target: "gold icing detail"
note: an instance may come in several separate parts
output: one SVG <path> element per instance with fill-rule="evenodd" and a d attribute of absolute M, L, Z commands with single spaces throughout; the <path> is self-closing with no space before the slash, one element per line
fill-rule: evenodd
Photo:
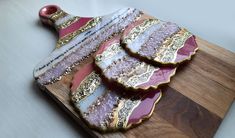
<path fill-rule="evenodd" d="M 169 62 L 174 62 L 175 59 L 177 54 L 177 51 L 184 46 L 185 41 L 193 35 L 185 29 L 181 29 L 180 31 L 171 37 L 167 38 L 159 48 L 157 48 L 156 53 L 156 55 L 154 59 L 155 61 L 159 61 L 164 63 Z"/>
<path fill-rule="evenodd" d="M 113 44 L 106 49 L 105 51 L 100 54 L 96 55 L 96 58 L 95 59 L 97 63 L 101 61 L 103 61 L 107 59 L 108 58 L 112 57 L 118 53 L 123 50 L 120 46 L 120 44 L 119 43 L 115 43 Z"/>
<path fill-rule="evenodd" d="M 123 100 L 123 104 L 121 104 L 121 106 L 118 111 L 118 119 L 116 123 L 116 128 L 126 128 L 127 126 L 128 121 L 130 116 L 133 111 L 141 102 L 141 98 L 140 96 L 137 96 L 133 97 L 129 99 L 125 99 Z"/>
<path fill-rule="evenodd" d="M 69 15 L 67 13 L 62 10 L 58 10 L 60 11 L 57 11 L 50 16 L 50 20 L 51 18 L 54 22 L 61 18 L 67 16 L 65 15 Z"/>
<path fill-rule="evenodd" d="M 132 71 L 127 73 L 128 74 L 121 74 L 121 77 L 118 78 L 118 81 L 128 87 L 135 87 L 144 83 L 148 82 L 151 77 L 155 71 L 159 69 L 160 68 L 156 68 L 143 62 L 142 62 L 136 66 Z"/>
<path fill-rule="evenodd" d="M 123 103 L 120 99 L 119 101 L 120 96 L 117 96 L 116 99 L 117 99 L 116 102 L 118 102 L 114 105 L 114 109 L 113 107 L 111 112 L 109 112 L 105 113 L 105 117 L 104 120 L 102 120 L 100 124 L 103 130 L 106 130 L 111 128 L 112 129 L 116 129 L 116 125 L 118 120 L 118 114 L 117 110 L 118 112 L 118 107 L 121 107 L 119 106 L 123 104 Z M 111 92 L 115 92 L 113 91 L 108 91 Z"/>
<path fill-rule="evenodd" d="M 146 67 L 148 68 L 146 72 L 142 74 L 133 76 L 132 77 L 128 79 L 127 84 L 127 86 L 133 86 L 135 87 L 144 83 L 148 82 L 150 78 L 156 70 L 155 68 L 149 65 L 149 66 Z"/>
<path fill-rule="evenodd" d="M 116 129 L 117 129 L 117 125 L 119 118 L 118 119 L 118 114 L 119 112 L 118 111 L 120 110 L 124 103 L 124 101 L 120 99 L 124 99 L 120 97 L 118 97 L 119 99 L 117 102 L 117 104 L 115 108 L 113 108 L 111 114 L 112 112 L 113 119 L 110 123 L 110 126 Z"/>
<path fill-rule="evenodd" d="M 114 129 L 114 131 L 122 129 L 122 130 L 126 130 L 133 126 L 140 124 L 142 121 L 150 117 L 151 117 L 157 103 L 158 103 L 162 96 L 162 92 L 160 90 L 158 98 L 154 101 L 153 105 L 152 105 L 150 113 L 142 117 L 135 123 L 133 123 L 127 124 L 131 115 L 136 107 L 138 107 L 141 102 L 141 100 L 145 95 L 140 97 L 139 95 L 131 97 L 130 99 L 124 98 L 125 96 L 123 98 L 119 98 L 116 108 L 113 108 L 113 111 L 109 113 L 107 113 L 108 116 L 112 116 L 111 119 L 112 120 L 103 120 L 106 122 L 101 122 L 100 127 L 98 127 L 98 128 L 90 124 L 85 120 L 89 127 L 97 129 L 104 132 L 112 130 L 113 131 Z M 86 119 L 87 113 L 78 112 Z M 108 90 L 107 92 L 112 92 Z M 117 97 L 121 97 L 123 96 L 119 96 Z M 102 98 L 101 96 L 100 98 Z"/>
<path fill-rule="evenodd" d="M 157 19 L 147 19 L 149 20 L 144 20 L 143 23 L 142 23 L 139 25 L 133 28 L 124 39 L 123 42 L 127 44 L 128 43 L 130 43 L 134 40 L 141 34 L 144 32 L 150 27 L 155 24 L 159 24 L 157 23 L 161 22 Z"/>
<path fill-rule="evenodd" d="M 95 18 L 90 21 L 85 24 L 87 25 L 85 25 L 79 29 L 73 32 L 58 40 L 56 48 L 59 48 L 64 45 L 68 43 L 75 37 L 81 33 L 85 32 L 86 30 L 90 29 L 95 26 L 101 21 L 101 17 L 96 17 L 98 18 Z"/>
<path fill-rule="evenodd" d="M 80 19 L 80 17 L 73 17 L 73 18 L 68 20 L 61 24 L 57 26 L 57 29 L 62 29 L 66 28 Z"/>
<path fill-rule="evenodd" d="M 98 127 L 97 129 L 97 127 L 90 124 L 88 123 L 90 122 L 86 122 L 88 125 L 90 127 L 103 132 L 114 131 L 121 130 L 119 129 L 124 130 L 126 130 L 134 126 L 139 125 L 142 121 L 147 119 L 151 117 L 155 108 L 155 107 L 162 97 L 162 93 L 160 90 L 158 98 L 154 101 L 153 105 L 149 114 L 145 116 L 144 116 L 138 120 L 139 121 L 135 123 L 131 123 L 127 125 L 126 126 L 121 128 L 116 125 L 118 121 L 119 118 L 118 117 L 119 112 L 122 107 L 123 107 L 124 101 L 122 101 L 120 100 L 121 103 L 118 104 L 118 107 L 113 109 L 113 113 L 116 113 L 112 115 L 115 115 L 113 116 L 114 120 L 114 121 L 109 123 L 112 123 L 108 125 L 111 125 L 111 127 Z M 134 109 L 133 109 L 129 115 L 128 118 L 129 121 L 129 118 Z M 138 106 L 134 107 L 135 108 Z M 102 126 L 104 125 L 103 123 Z M 128 124 L 128 121 L 127 122 Z"/>
<path fill-rule="evenodd" d="M 145 87 L 137 87 L 140 85 L 145 83 L 149 81 L 152 76 L 154 72 L 160 69 L 159 67 L 152 66 L 143 62 L 137 62 L 133 65 L 134 67 L 129 71 L 125 71 L 117 76 L 112 77 L 110 78 L 111 80 L 114 79 L 113 81 L 117 81 L 118 83 L 123 85 L 126 89 L 131 88 L 136 90 L 140 89 L 145 90 L 149 90 L 147 89 L 152 88 L 156 89 L 161 85 L 169 83 L 172 76 L 174 76 L 177 68 L 178 67 L 172 68 L 172 72 L 168 75 L 166 80 L 160 83 L 153 84 Z M 113 62 L 106 68 L 102 70 L 102 72 L 106 72 L 113 64 L 117 64 L 122 60 L 120 60 L 116 62 Z M 121 59 L 123 60 L 130 57 L 128 54 Z M 104 76 L 108 79 L 110 79 L 106 76 Z M 98 63 L 97 65 L 99 65 Z"/>
<path fill-rule="evenodd" d="M 115 130 L 124 129 L 124 130 L 128 129 L 134 125 L 140 124 L 143 120 L 149 118 L 152 114 L 154 110 L 157 103 L 158 103 L 162 96 L 162 92 L 160 90 L 158 98 L 154 101 L 149 114 L 145 116 L 140 118 L 137 123 L 132 123 L 128 124 L 129 119 L 135 108 L 138 107 L 141 102 L 141 101 L 146 95 L 141 96 L 139 95 L 135 95 L 137 96 L 130 97 L 130 99 L 122 97 L 119 101 L 117 107 L 112 109 L 114 110 L 109 114 L 112 116 L 112 120 L 110 123 L 110 121 L 105 123 L 107 127 L 112 128 L 107 130 Z M 108 129 L 103 129 L 102 127 L 102 130 L 106 130 Z"/>
<path fill-rule="evenodd" d="M 91 115 L 97 114 L 97 110 L 98 108 L 103 106 L 104 104 L 108 104 L 106 103 L 105 102 L 108 94 L 112 92 L 111 90 L 105 88 L 105 93 L 98 97 L 96 99 L 91 105 L 88 106 L 90 107 L 88 107 L 86 112 L 79 112 L 87 119 L 88 119 L 90 114 Z M 99 127 L 105 130 L 106 129 L 109 127 L 110 127 L 111 124 L 110 123 L 112 119 L 112 113 L 105 112 L 105 116 L 106 116 L 104 120 L 100 120 L 99 125 Z"/>
<path fill-rule="evenodd" d="M 75 104 L 76 103 L 80 101 L 93 93 L 98 87 L 101 83 L 101 79 L 97 73 L 93 72 L 87 76 L 80 84 L 75 93 L 72 93 L 72 100 Z"/>

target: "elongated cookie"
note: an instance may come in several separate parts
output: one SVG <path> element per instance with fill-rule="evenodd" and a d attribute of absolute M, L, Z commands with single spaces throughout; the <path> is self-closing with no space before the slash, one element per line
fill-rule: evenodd
<path fill-rule="evenodd" d="M 147 18 L 148 19 L 139 20 L 134 23 L 129 25 L 125 30 L 122 36 L 122 43 L 124 43 L 124 47 L 131 53 L 141 58 L 147 59 L 151 61 L 163 64 L 176 64 L 184 61 L 191 58 L 191 56 L 197 51 L 198 47 L 196 43 L 195 38 L 190 32 L 183 28 L 180 28 L 177 24 L 169 22 L 162 21 L 157 19 L 153 19 Z"/>
<path fill-rule="evenodd" d="M 160 90 L 156 90 L 145 93 L 135 93 L 130 95 L 127 91 L 121 91 L 112 87 L 111 89 L 106 86 L 103 82 L 99 74 L 95 73 L 93 69 L 93 64 L 87 64 L 83 67 L 77 72 L 74 76 L 71 89 L 72 94 L 71 98 L 73 103 L 75 107 L 80 113 L 81 117 L 86 121 L 89 126 L 99 130 L 104 131 L 124 129 L 130 128 L 132 125 L 141 123 L 143 119 L 150 117 L 154 109 L 155 105 L 160 99 L 162 94 Z"/>
<path fill-rule="evenodd" d="M 46 85 L 51 84 L 59 80 L 72 70 L 75 66 L 87 61 L 88 58 L 96 52 L 100 44 L 114 34 L 122 31 L 129 24 L 133 22 L 142 15 L 142 12 L 136 9 L 132 8 L 123 8 L 113 13 L 104 16 L 94 17 L 88 17 L 74 16 L 69 14 L 62 10 L 57 6 L 53 5 L 49 5 L 42 8 L 39 13 L 42 22 L 56 28 L 59 38 L 57 42 L 56 48 L 48 57 L 43 60 L 35 67 L 34 72 L 34 76 L 38 83 L 43 86 Z"/>
<path fill-rule="evenodd" d="M 140 89 L 145 89 L 145 90 L 151 87 L 156 88 L 160 85 L 163 84 L 167 83 L 170 81 L 170 77 L 174 75 L 177 68 L 173 67 L 158 67 L 148 64 L 128 55 L 126 51 L 120 46 L 120 36 L 116 36 L 103 43 L 98 50 L 95 55 L 95 62 L 96 64 L 102 72 L 102 73 L 108 80 L 119 83 L 120 84 L 127 88 Z"/>

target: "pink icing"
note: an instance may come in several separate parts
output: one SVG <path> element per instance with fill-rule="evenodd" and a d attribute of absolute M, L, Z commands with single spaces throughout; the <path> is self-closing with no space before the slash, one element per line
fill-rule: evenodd
<path fill-rule="evenodd" d="M 112 38 L 112 39 L 106 42 L 102 43 L 102 44 L 99 48 L 99 49 L 96 53 L 96 55 L 99 54 L 103 53 L 108 47 L 115 43 L 120 43 L 120 36 L 119 35 Z"/>
<path fill-rule="evenodd" d="M 129 25 L 128 26 L 123 33 L 123 35 L 124 37 L 128 35 L 133 28 L 139 25 L 144 22 L 144 20 L 141 20 L 137 21 L 133 23 L 132 23 Z"/>
<path fill-rule="evenodd" d="M 137 123 L 140 119 L 141 118 L 143 119 L 144 117 L 149 115 L 150 114 L 153 109 L 154 111 L 153 106 L 155 105 L 155 101 L 159 98 L 161 90 L 154 90 L 152 91 L 147 94 L 146 95 L 138 106 L 138 107 L 135 108 L 130 116 L 128 121 L 128 125 L 130 124 Z"/>
<path fill-rule="evenodd" d="M 59 36 L 60 38 L 66 36 L 68 34 L 73 32 L 77 30 L 83 26 L 88 22 L 92 20 L 94 18 L 80 18 L 79 20 L 67 27 L 63 29 L 59 30 Z"/>
<path fill-rule="evenodd" d="M 185 43 L 184 46 L 183 48 L 182 46 L 182 48 L 178 50 L 177 55 L 175 61 L 175 62 L 179 62 L 187 58 L 193 54 L 196 48 L 198 48 L 197 44 L 195 40 L 195 36 L 191 36 L 193 37 L 188 38 Z"/>
<path fill-rule="evenodd" d="M 72 82 L 72 86 L 71 89 L 72 91 L 76 90 L 76 89 L 84 79 L 84 78 L 90 74 L 93 70 L 93 66 L 90 62 L 90 64 L 86 64 L 83 68 L 78 71 L 77 72 L 74 76 L 74 78 Z"/>
<path fill-rule="evenodd" d="M 153 85 L 153 86 L 157 84 L 161 84 L 165 82 L 166 82 L 170 81 L 168 80 L 173 72 L 175 72 L 176 68 L 170 67 L 161 67 L 160 69 L 154 72 L 149 81 L 138 86 L 138 87 L 143 88 Z"/>

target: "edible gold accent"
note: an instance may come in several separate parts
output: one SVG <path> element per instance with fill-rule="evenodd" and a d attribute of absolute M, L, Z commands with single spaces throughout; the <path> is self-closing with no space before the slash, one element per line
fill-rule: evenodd
<path fill-rule="evenodd" d="M 180 31 L 171 37 L 167 38 L 160 47 L 157 48 L 156 53 L 154 60 L 157 61 L 164 62 L 162 63 L 170 62 L 174 62 L 175 59 L 177 54 L 177 51 L 184 46 L 185 41 L 193 35 L 185 29 L 181 29 Z"/>
<path fill-rule="evenodd" d="M 86 30 L 90 29 L 95 26 L 101 21 L 101 17 L 96 17 L 98 18 L 95 18 L 90 21 L 85 25 L 79 29 L 73 32 L 58 40 L 56 48 L 59 48 L 64 45 L 68 43 L 75 37 L 81 33 L 85 32 Z"/>
<path fill-rule="evenodd" d="M 130 99 L 126 99 L 123 101 L 123 105 L 122 103 L 120 109 L 118 112 L 118 119 L 116 125 L 117 128 L 126 128 L 127 126 L 128 121 L 130 116 L 133 111 L 141 102 L 141 97 L 139 96 L 135 96 Z"/>
<path fill-rule="evenodd" d="M 120 45 L 119 43 L 115 43 L 113 44 L 106 49 L 105 51 L 100 54 L 97 55 L 95 59 L 97 63 L 98 62 L 103 61 L 115 55 L 119 52 L 123 50 Z"/>
<path fill-rule="evenodd" d="M 69 15 L 67 13 L 62 10 L 59 10 L 57 11 L 50 16 L 50 19 L 54 20 L 52 21 L 54 22 L 61 18 L 66 17 L 64 16 Z"/>
<path fill-rule="evenodd" d="M 156 68 L 143 62 L 139 64 L 132 70 L 133 71 L 126 73 L 128 74 L 120 74 L 122 75 L 118 78 L 118 82 L 122 83 L 123 84 L 128 87 L 135 87 L 144 83 L 148 82 L 151 77 L 155 71 L 159 69 L 160 68 Z M 143 73 L 140 73 L 141 72 Z"/>
<path fill-rule="evenodd" d="M 159 24 L 157 23 L 161 22 L 157 19 L 147 19 L 149 20 L 144 20 L 143 23 L 142 23 L 139 25 L 133 28 L 124 39 L 123 42 L 126 43 L 130 43 L 134 40 L 141 34 L 144 32 L 150 27 L 155 24 Z"/>
<path fill-rule="evenodd" d="M 133 86 L 135 87 L 144 83 L 148 82 L 150 78 L 156 70 L 155 68 L 151 66 L 147 66 L 147 68 L 148 68 L 146 72 L 142 74 L 133 76 L 130 78 L 129 79 L 127 82 L 127 86 Z"/>
<path fill-rule="evenodd" d="M 93 72 L 87 76 L 80 84 L 75 93 L 72 93 L 72 100 L 75 104 L 76 103 L 84 99 L 88 96 L 92 94 L 93 92 L 94 94 L 95 88 L 96 90 L 101 83 L 101 77 L 100 79 L 99 75 L 94 72 Z"/>
<path fill-rule="evenodd" d="M 80 19 L 80 17 L 76 17 L 78 16 L 74 17 L 73 18 L 68 20 L 61 24 L 57 26 L 57 29 L 62 29 L 66 28 Z"/>

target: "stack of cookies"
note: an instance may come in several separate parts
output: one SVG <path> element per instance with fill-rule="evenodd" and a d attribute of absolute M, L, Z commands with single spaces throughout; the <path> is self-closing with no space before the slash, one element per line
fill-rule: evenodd
<path fill-rule="evenodd" d="M 42 88 L 48 85 L 55 83 L 68 74 L 72 74 L 73 78 L 71 82 L 71 101 L 79 113 L 81 118 L 86 122 L 89 127 L 102 131 L 110 131 L 127 129 L 134 125 L 139 124 L 145 119 L 150 117 L 157 103 L 163 95 L 160 87 L 170 82 L 170 78 L 175 75 L 177 67 L 183 62 L 190 59 L 195 53 L 198 48 L 194 36 L 190 32 L 174 23 L 163 21 L 150 16 L 139 10 L 132 8 L 124 8 L 108 15 L 96 17 L 85 17 L 75 16 L 68 14 L 55 5 L 49 5 L 40 10 L 39 15 L 42 22 L 47 25 L 54 26 L 60 36 L 55 50 L 47 58 L 37 65 L 34 72 L 35 79 Z"/>

